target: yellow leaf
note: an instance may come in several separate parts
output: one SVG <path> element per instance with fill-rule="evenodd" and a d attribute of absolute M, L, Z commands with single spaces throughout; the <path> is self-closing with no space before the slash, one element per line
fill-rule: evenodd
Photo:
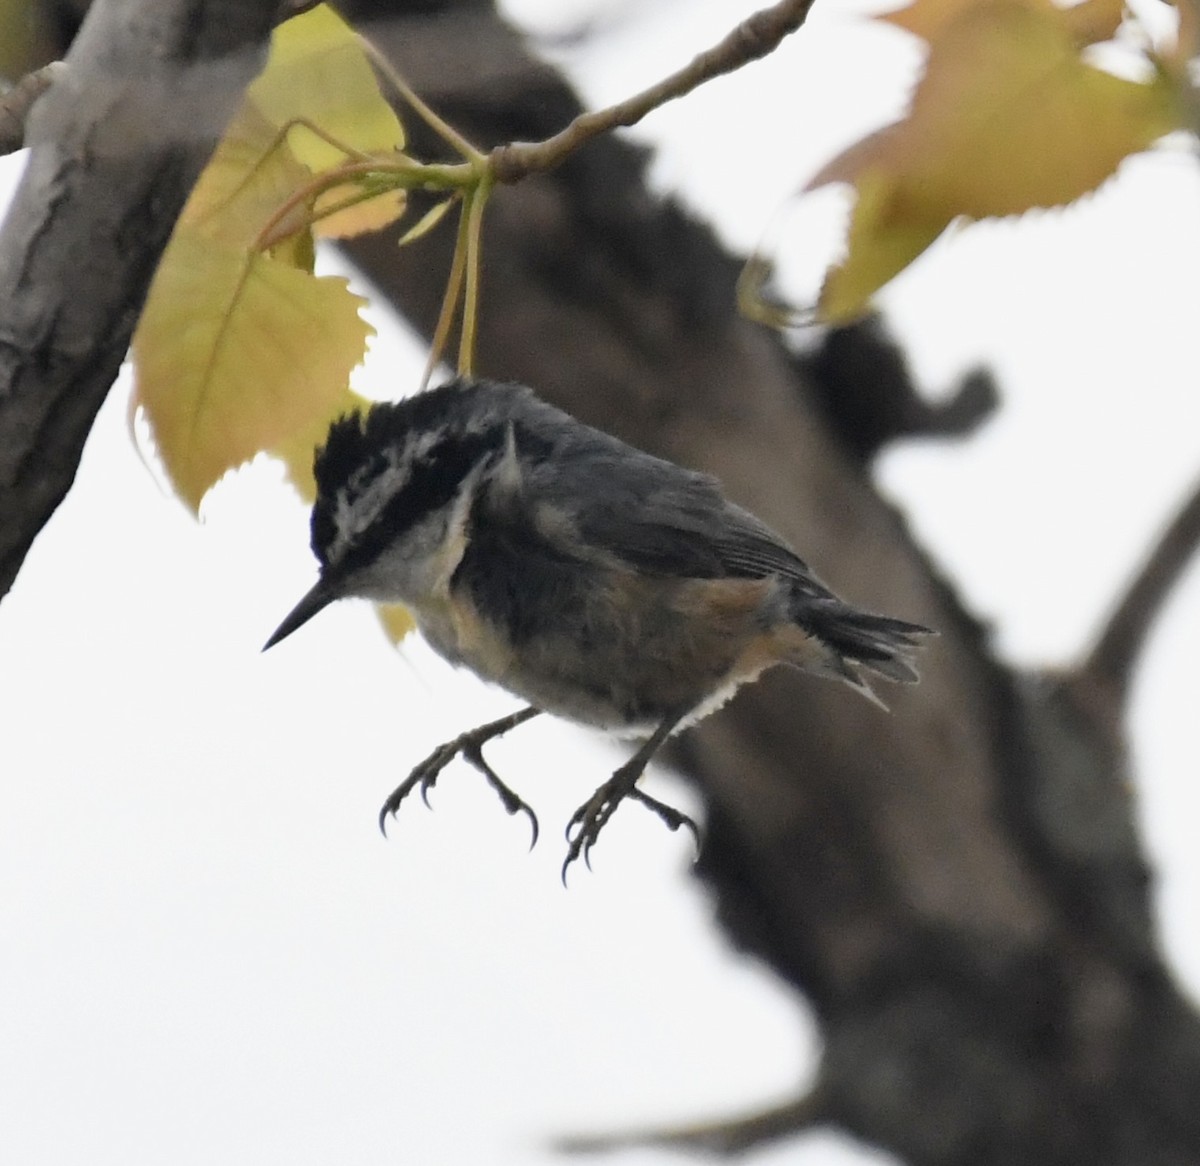
<path fill-rule="evenodd" d="M 813 178 L 810 188 L 836 180 L 858 185 L 863 206 L 856 209 L 847 261 L 822 300 L 830 305 L 859 304 L 957 217 L 1004 216 L 1069 203 L 1106 180 L 1126 156 L 1144 149 L 1182 121 L 1176 89 L 1162 73 L 1145 84 L 1118 78 L 1085 62 L 1080 55 L 1081 18 L 1075 23 L 1047 0 L 922 0 L 890 19 L 934 34 L 927 67 L 905 119 L 851 146 Z M 1090 10 L 1095 31 L 1113 12 L 1098 1 Z M 858 254 L 863 247 L 882 249 L 876 257 Z"/>
<path fill-rule="evenodd" d="M 328 401 L 324 412 L 316 413 L 274 445 L 269 451 L 285 463 L 289 477 L 304 501 L 311 503 L 317 494 L 313 470 L 315 451 L 325 442 L 331 423 L 338 418 L 368 408 L 371 403 L 346 385 L 340 394 Z"/>
<path fill-rule="evenodd" d="M 342 399 L 351 369 L 361 360 L 371 330 L 358 313 L 362 302 L 340 278 L 317 278 L 260 254 L 247 254 L 182 228 L 174 235 L 158 271 L 134 340 L 135 389 L 172 483 L 194 510 L 205 493 L 225 472 L 265 450 L 278 447 L 316 418 L 326 418 Z"/>
<path fill-rule="evenodd" d="M 376 614 L 386 633 L 393 642 L 398 643 L 408 635 L 415 627 L 415 623 L 409 609 L 399 604 L 381 604 L 376 606 Z"/>
<path fill-rule="evenodd" d="M 1097 44 L 1112 39 L 1125 17 L 1125 0 L 1083 0 L 1080 3 L 1060 10 L 1065 25 L 1070 31 L 1076 43 L 1082 46 Z"/>
<path fill-rule="evenodd" d="M 194 190 L 181 220 L 214 238 L 242 247 L 266 246 L 277 259 L 311 271 L 312 240 L 307 226 L 315 209 L 304 200 L 289 207 L 289 200 L 312 181 L 315 171 L 347 162 L 346 153 L 325 141 L 307 126 L 291 124 L 300 117 L 359 152 L 383 151 L 404 138 L 400 124 L 380 94 L 369 66 L 353 32 L 323 5 L 277 29 L 266 69 L 255 82 Z M 316 230 L 325 236 L 344 237 L 385 226 L 404 213 L 405 191 L 385 191 L 321 220 Z M 316 200 L 315 213 L 362 195 L 361 188 L 348 184 L 323 192 Z"/>
<path fill-rule="evenodd" d="M 322 237 L 345 238 L 381 229 L 403 216 L 407 202 L 407 192 L 403 189 L 389 190 L 355 202 L 363 193 L 360 187 L 346 185 L 336 187 L 323 193 L 316 201 L 314 214 L 320 216 L 314 224 L 314 231 Z M 348 204 L 340 209 L 334 209 L 343 203 Z"/>
<path fill-rule="evenodd" d="M 280 138 L 278 130 L 252 104 L 243 104 L 200 177 L 182 213 L 180 222 L 205 235 L 237 247 L 251 248 L 268 222 L 280 211 L 291 195 L 312 179 L 312 172 L 298 160 L 287 142 Z M 307 207 L 300 205 L 271 233 L 277 239 L 306 229 Z"/>
<path fill-rule="evenodd" d="M 282 24 L 275 31 L 266 68 L 248 90 L 249 99 L 276 128 L 288 126 L 299 119 L 306 119 L 330 137 L 362 153 L 397 149 L 404 144 L 404 133 L 396 114 L 382 97 L 371 68 L 353 30 L 324 3 Z M 300 124 L 289 131 L 289 141 L 298 158 L 318 173 L 348 160 L 345 153 Z"/>
<path fill-rule="evenodd" d="M 1024 0 L 1024 6 L 1045 18 L 1059 22 L 1080 47 L 1113 38 L 1124 16 L 1125 0 L 1086 0 L 1074 5 L 1057 5 L 1048 0 Z M 896 11 L 879 15 L 878 19 L 903 29 L 933 43 L 957 20 L 982 6 L 980 0 L 916 0 L 912 5 Z"/>
<path fill-rule="evenodd" d="M 988 0 L 954 23 L 937 43 L 901 131 L 891 138 L 891 161 L 914 202 L 944 209 L 947 219 L 962 213 L 974 217 L 1020 213 L 1028 209 L 1066 204 L 1101 184 L 1125 157 L 1146 147 L 1177 124 L 1171 88 L 1161 82 L 1140 83 L 1118 78 L 1084 62 L 1057 12 L 1035 11 L 1017 0 Z"/>
<path fill-rule="evenodd" d="M 315 266 L 315 241 L 311 227 L 287 236 L 279 242 L 266 247 L 266 252 L 271 258 L 311 274 Z"/>
<path fill-rule="evenodd" d="M 979 0 L 916 0 L 913 4 L 892 12 L 880 14 L 876 19 L 895 26 L 931 42 L 937 39 L 945 28 L 977 4 Z"/>
<path fill-rule="evenodd" d="M 858 196 L 851 219 L 846 259 L 827 273 L 818 302 L 818 313 L 824 321 L 842 324 L 862 315 L 868 308 L 870 297 L 928 247 L 946 227 L 946 221 L 923 222 L 906 214 L 896 201 L 896 191 L 890 178 L 884 171 L 874 170 L 860 175 L 858 183 Z"/>
<path fill-rule="evenodd" d="M 402 247 L 410 244 L 423 237 L 434 229 L 450 209 L 458 200 L 453 196 L 436 204 L 425 213 L 413 226 L 409 228 L 397 242 L 398 246 Z"/>

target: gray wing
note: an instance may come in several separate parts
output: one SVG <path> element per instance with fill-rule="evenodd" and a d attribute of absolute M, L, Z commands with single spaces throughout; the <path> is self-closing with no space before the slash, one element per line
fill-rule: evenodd
<path fill-rule="evenodd" d="M 518 445 L 553 437 L 554 456 L 531 459 L 540 468 L 529 476 L 536 495 L 569 517 L 585 542 L 621 559 L 642 572 L 672 577 L 703 578 L 738 577 L 759 579 L 773 574 L 792 581 L 802 592 L 818 598 L 830 595 L 805 564 L 764 522 L 724 498 L 717 480 L 639 451 L 602 432 L 575 423 L 568 429 L 517 431 Z"/>
<path fill-rule="evenodd" d="M 716 480 L 638 451 L 606 434 L 574 422 L 564 425 L 557 410 L 530 401 L 531 407 L 514 430 L 515 443 L 526 448 L 527 485 L 536 500 L 565 516 L 586 545 L 622 560 L 639 572 L 675 578 L 779 577 L 791 583 L 794 620 L 821 639 L 831 651 L 829 671 L 870 696 L 870 688 L 855 669 L 856 664 L 891 680 L 909 682 L 918 678 L 910 659 L 919 637 L 930 633 L 920 625 L 859 610 L 843 602 L 817 580 L 804 562 L 763 522 L 725 498 Z M 559 548 L 569 554 L 575 549 L 561 543 Z"/>

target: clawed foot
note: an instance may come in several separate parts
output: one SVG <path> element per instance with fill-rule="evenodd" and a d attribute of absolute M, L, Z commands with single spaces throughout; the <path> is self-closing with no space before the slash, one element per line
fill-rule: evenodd
<path fill-rule="evenodd" d="M 581 857 L 590 869 L 590 852 L 603 828 L 622 801 L 628 798 L 639 802 L 655 813 L 673 832 L 684 826 L 690 830 L 699 849 L 701 833 L 692 818 L 641 791 L 636 784 L 654 753 L 666 738 L 680 718 L 676 716 L 665 720 L 631 759 L 614 773 L 571 817 L 566 830 L 568 852 L 561 871 L 564 886 L 569 866 Z M 539 835 L 538 821 L 533 809 L 501 780 L 482 755 L 482 745 L 538 715 L 540 709 L 530 707 L 465 733 L 435 749 L 386 800 L 379 814 L 380 830 L 386 835 L 387 819 L 396 815 L 401 804 L 415 789 L 419 789 L 423 802 L 429 806 L 428 793 L 435 785 L 443 769 L 455 758 L 460 756 L 480 772 L 496 792 L 509 814 L 523 813 L 528 817 L 531 828 L 531 850 Z"/>
<path fill-rule="evenodd" d="M 627 797 L 644 805 L 658 816 L 672 832 L 684 826 L 692 833 L 698 850 L 700 846 L 700 834 L 698 826 L 690 816 L 654 798 L 637 788 L 636 783 L 644 768 L 644 763 L 638 764 L 639 758 L 634 758 L 631 762 L 617 770 L 609 781 L 597 789 L 591 798 L 574 812 L 566 827 L 566 837 L 569 844 L 567 855 L 560 874 L 565 887 L 569 866 L 581 857 L 590 870 L 590 852 L 604 827 L 622 801 Z"/>
<path fill-rule="evenodd" d="M 467 732 L 439 747 L 415 768 L 406 780 L 389 795 L 379 813 L 379 827 L 386 836 L 387 818 L 395 816 L 402 802 L 415 789 L 419 789 L 423 801 L 429 806 L 428 791 L 434 787 L 441 772 L 455 757 L 460 756 L 485 776 L 490 786 L 497 792 L 508 814 L 524 813 L 531 824 L 531 849 L 536 843 L 539 833 L 538 821 L 533 809 L 503 782 L 483 757 L 482 745 L 523 723 L 539 712 L 537 708 L 528 708 Z"/>

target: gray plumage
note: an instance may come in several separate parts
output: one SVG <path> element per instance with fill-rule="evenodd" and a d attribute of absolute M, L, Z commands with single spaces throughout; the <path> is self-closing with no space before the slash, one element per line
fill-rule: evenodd
<path fill-rule="evenodd" d="M 874 700 L 867 675 L 908 683 L 918 679 L 911 658 L 925 627 L 856 609 L 833 594 L 779 536 L 753 515 L 726 499 L 715 479 L 649 455 L 568 416 L 520 385 L 458 379 L 438 389 L 336 421 L 316 458 L 312 540 L 322 577 L 270 640 L 275 644 L 334 599 L 350 595 L 407 604 L 435 650 L 547 711 L 612 730 L 653 734 L 635 774 L 619 772 L 577 816 L 584 854 L 621 797 L 633 794 L 638 772 L 668 733 L 720 705 L 737 687 L 777 662 L 845 681 Z M 476 755 L 493 785 L 506 789 Z"/>

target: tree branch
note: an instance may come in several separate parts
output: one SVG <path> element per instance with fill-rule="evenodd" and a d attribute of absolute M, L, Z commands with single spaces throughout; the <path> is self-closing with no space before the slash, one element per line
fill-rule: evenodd
<path fill-rule="evenodd" d="M 740 1118 L 667 1129 L 608 1134 L 568 1136 L 557 1141 L 555 1148 L 561 1153 L 583 1155 L 610 1153 L 618 1150 L 654 1147 L 717 1156 L 730 1156 L 743 1153 L 760 1145 L 812 1129 L 832 1120 L 826 1096 L 819 1085 L 812 1091 L 790 1102 Z"/>
<path fill-rule="evenodd" d="M 91 424 L 121 364 L 159 258 L 191 188 L 262 61 L 267 38 L 279 10 L 278 0 L 97 0 L 66 58 L 67 70 L 31 109 L 25 139 L 33 151 L 0 240 L 0 597 L 8 591 L 33 540 L 70 487 Z"/>
<path fill-rule="evenodd" d="M 1198 481 L 1191 496 L 1166 529 L 1111 617 L 1099 640 L 1079 671 L 1079 676 L 1095 682 L 1107 689 L 1120 707 L 1125 703 L 1134 669 L 1156 618 L 1200 545 L 1200 485 Z"/>
<path fill-rule="evenodd" d="M 66 66 L 62 61 L 54 61 L 28 74 L 0 97 L 0 156 L 15 152 L 24 146 L 26 120 L 34 104 L 49 88 L 53 83 L 64 75 Z"/>
<path fill-rule="evenodd" d="M 657 107 L 685 95 L 707 81 L 731 72 L 772 52 L 786 36 L 797 30 L 804 22 L 815 0 L 785 0 L 751 15 L 712 48 L 696 56 L 688 65 L 630 98 L 602 110 L 580 113 L 564 130 L 539 143 L 511 143 L 494 148 L 490 158 L 497 183 L 511 184 L 535 172 L 543 172 L 557 167 L 565 157 L 596 136 L 616 128 L 632 126 Z"/>

